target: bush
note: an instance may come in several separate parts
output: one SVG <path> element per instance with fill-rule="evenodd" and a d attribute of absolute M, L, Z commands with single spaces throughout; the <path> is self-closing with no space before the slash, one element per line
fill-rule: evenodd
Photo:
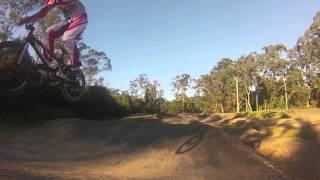
<path fill-rule="evenodd" d="M 40 89 L 31 89 L 18 97 L 1 97 L 0 106 L 1 109 L 0 114 L 0 121 L 7 122 L 14 124 L 24 124 L 37 123 L 60 118 L 74 118 L 89 119 L 100 120 L 109 119 L 105 117 L 126 115 L 129 112 L 118 104 L 113 96 L 112 97 L 110 91 L 103 87 L 95 86 L 92 87 L 88 87 L 83 99 L 78 103 L 72 104 L 63 99 L 59 89 L 52 87 L 44 87 Z"/>

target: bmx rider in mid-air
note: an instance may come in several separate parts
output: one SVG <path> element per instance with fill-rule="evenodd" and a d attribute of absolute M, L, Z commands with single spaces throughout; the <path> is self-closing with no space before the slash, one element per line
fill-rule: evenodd
<path fill-rule="evenodd" d="M 39 20 L 47 15 L 49 11 L 56 7 L 58 7 L 64 14 L 65 20 L 57 23 L 48 28 L 46 32 L 47 34 L 47 40 L 46 44 L 51 54 L 54 54 L 55 42 L 56 39 L 62 37 L 63 46 L 70 58 L 71 70 L 80 70 L 81 63 L 79 59 L 79 55 L 76 43 L 81 39 L 82 32 L 83 33 L 87 26 L 88 22 L 87 14 L 84 5 L 78 0 L 45 0 L 44 5 L 41 10 L 34 14 L 35 15 L 25 17 L 20 20 L 19 24 L 22 25 L 29 22 L 34 22 Z M 43 55 L 49 64 L 54 64 L 49 54 L 45 53 Z"/>

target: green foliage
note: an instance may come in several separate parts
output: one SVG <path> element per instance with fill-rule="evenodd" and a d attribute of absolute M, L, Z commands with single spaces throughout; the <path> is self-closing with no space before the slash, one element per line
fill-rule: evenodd
<path fill-rule="evenodd" d="M 186 93 L 187 92 L 192 80 L 190 75 L 188 74 L 181 74 L 183 75 L 179 75 L 174 78 L 172 84 L 173 87 L 172 92 L 173 92 L 175 96 L 177 101 L 176 104 L 178 109 L 181 108 L 182 110 L 182 112 L 186 112 L 186 106 L 188 97 Z"/>
<path fill-rule="evenodd" d="M 128 92 L 122 92 L 121 93 L 115 95 L 117 96 L 114 96 L 118 105 L 127 112 L 133 112 L 134 109 L 132 99 L 129 94 Z"/>
<path fill-rule="evenodd" d="M 97 120 L 105 120 L 113 117 L 124 116 L 132 112 L 132 107 L 124 105 L 128 102 L 127 101 L 125 93 L 119 94 L 115 94 L 114 91 L 101 86 L 94 86 L 88 87 L 84 96 L 80 102 L 74 104 L 70 104 L 64 100 L 58 88 L 49 86 L 38 89 L 31 89 L 24 94 L 17 97 L 2 97 L 0 103 L 0 107 L 2 111 L 0 111 L 1 122 L 6 122 L 10 124 L 27 125 L 46 121 L 59 118 L 77 118 Z"/>
<path fill-rule="evenodd" d="M 112 68 L 111 62 L 110 58 L 107 57 L 106 53 L 102 51 L 98 51 L 94 49 L 82 42 L 79 45 L 80 57 L 83 67 L 83 71 L 85 74 L 86 78 L 86 82 L 90 85 L 92 85 L 98 83 L 99 85 L 99 81 L 100 81 L 104 80 L 100 78 L 96 78 L 97 75 L 102 72 L 111 70 Z"/>
<path fill-rule="evenodd" d="M 109 90 L 104 87 L 100 86 L 91 86 L 93 87 L 88 87 L 88 88 L 84 97 L 78 104 L 77 103 L 73 109 L 74 113 L 75 112 L 82 117 L 86 118 L 87 119 L 105 119 L 106 117 L 115 116 L 119 116 L 124 115 L 128 113 L 127 109 L 117 102 L 117 97 L 113 96 L 112 91 L 113 90 Z"/>
<path fill-rule="evenodd" d="M 40 6 L 40 0 L 4 0 L 0 1 L 0 41 L 4 41 L 9 39 L 12 38 L 13 34 L 17 27 L 16 24 L 19 20 L 20 18 L 24 16 L 29 12 L 34 10 Z"/>
<path fill-rule="evenodd" d="M 294 106 L 295 107 L 306 107 L 306 103 L 309 99 L 308 95 L 308 91 L 307 87 L 297 85 L 293 85 L 291 88 L 290 100 L 290 104 Z"/>
<path fill-rule="evenodd" d="M 148 78 L 146 74 L 140 74 L 137 78 L 130 82 L 130 86 L 129 90 L 133 107 L 132 110 L 135 112 L 153 112 L 153 113 L 162 111 L 161 110 L 160 106 L 161 107 L 165 100 L 163 98 L 163 91 L 160 87 L 160 84 L 156 81 L 151 82 Z"/>

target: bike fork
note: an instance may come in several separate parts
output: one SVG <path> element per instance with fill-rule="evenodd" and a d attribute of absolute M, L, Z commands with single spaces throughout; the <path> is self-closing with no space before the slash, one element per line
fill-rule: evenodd
<path fill-rule="evenodd" d="M 21 53 L 20 54 L 19 58 L 17 62 L 17 65 L 21 65 L 20 64 L 25 53 L 29 46 L 29 45 L 27 42 L 24 46 L 24 47 Z"/>
<path fill-rule="evenodd" d="M 29 45 L 30 44 L 26 43 L 23 48 L 21 52 L 19 53 L 19 57 L 13 61 L 10 67 L 10 70 L 13 72 L 15 72 L 18 64 L 19 65 L 20 65 L 22 61 L 23 57 L 29 46 Z"/>

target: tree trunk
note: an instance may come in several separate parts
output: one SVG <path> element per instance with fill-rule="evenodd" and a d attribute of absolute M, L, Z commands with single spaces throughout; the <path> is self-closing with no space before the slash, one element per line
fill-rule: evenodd
<path fill-rule="evenodd" d="M 283 78 L 283 80 L 285 91 L 285 100 L 286 106 L 286 110 L 289 110 L 288 101 L 288 95 L 287 90 L 287 86 L 285 78 Z"/>
<path fill-rule="evenodd" d="M 237 103 L 236 102 L 237 106 L 237 113 L 241 112 L 240 111 L 239 95 L 239 89 L 238 78 L 236 78 L 236 97 L 237 95 L 236 99 Z"/>
<path fill-rule="evenodd" d="M 246 108 L 246 112 L 249 112 L 248 103 L 248 102 L 247 98 L 243 98 L 245 101 Z"/>
<path fill-rule="evenodd" d="M 252 108 L 250 100 L 250 92 L 247 88 L 246 90 L 247 94 L 247 101 L 248 111 L 251 112 L 252 112 Z"/>
<path fill-rule="evenodd" d="M 185 97 L 183 95 L 183 113 L 185 113 Z"/>
<path fill-rule="evenodd" d="M 259 111 L 259 97 L 258 90 L 256 90 L 256 111 Z"/>
<path fill-rule="evenodd" d="M 307 104 L 307 108 L 311 107 L 310 106 L 310 100 L 311 98 L 310 91 L 308 91 L 308 97 Z M 302 69 L 303 68 L 300 68 L 300 73 L 303 80 L 304 78 L 304 73 Z M 306 85 L 306 82 L 305 83 Z"/>
<path fill-rule="evenodd" d="M 310 105 L 311 93 L 309 89 L 308 94 L 307 107 L 308 108 L 310 108 Z"/>

